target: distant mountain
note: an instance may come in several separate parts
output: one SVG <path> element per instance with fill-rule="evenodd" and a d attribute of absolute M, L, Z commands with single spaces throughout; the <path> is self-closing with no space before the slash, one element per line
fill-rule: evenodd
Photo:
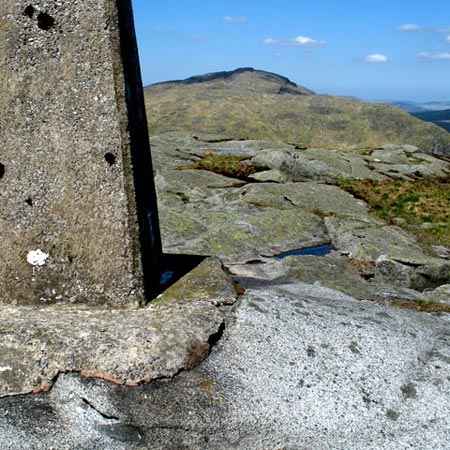
<path fill-rule="evenodd" d="M 427 111 L 427 109 L 423 107 L 418 103 L 411 102 L 405 101 L 397 101 L 393 102 L 385 102 L 399 108 L 410 113 L 418 112 Z"/>
<path fill-rule="evenodd" d="M 245 93 L 254 92 L 270 94 L 314 95 L 314 92 L 304 87 L 298 86 L 287 78 L 281 76 L 273 73 L 262 71 L 258 71 L 252 68 L 241 68 L 233 71 L 225 71 L 195 76 L 182 80 L 169 81 L 160 83 L 153 84 L 151 89 L 156 89 L 160 88 L 164 90 L 172 88 L 176 88 L 181 85 L 200 85 L 205 89 L 215 89 L 230 90 L 234 93 L 240 92 Z"/>
<path fill-rule="evenodd" d="M 423 102 L 401 101 L 390 101 L 386 102 L 401 109 L 411 113 L 431 111 L 440 111 L 450 109 L 450 102 Z"/>
<path fill-rule="evenodd" d="M 341 148 L 350 146 L 365 147 L 378 146 L 388 143 L 413 144 L 431 153 L 450 155 L 450 135 L 435 125 L 418 120 L 407 113 L 390 105 L 367 103 L 348 98 L 314 94 L 311 90 L 297 85 L 288 79 L 279 75 L 250 68 L 242 68 L 234 71 L 213 73 L 193 77 L 183 80 L 153 84 L 145 88 L 147 115 L 151 134 L 158 134 L 169 131 L 200 132 L 222 134 L 234 139 L 264 139 L 295 144 L 299 146 L 314 146 L 328 148 Z"/>
<path fill-rule="evenodd" d="M 412 113 L 413 116 L 418 118 L 424 121 L 431 122 L 439 126 L 444 129 L 450 133 L 450 109 L 444 110 L 428 111 Z"/>

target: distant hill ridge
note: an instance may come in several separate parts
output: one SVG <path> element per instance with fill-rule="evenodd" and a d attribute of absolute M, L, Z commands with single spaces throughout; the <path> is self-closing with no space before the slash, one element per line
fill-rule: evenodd
<path fill-rule="evenodd" d="M 232 71 L 225 71 L 210 73 L 202 75 L 193 76 L 183 80 L 179 80 L 169 81 L 153 84 L 152 87 L 162 86 L 166 88 L 172 86 L 199 84 L 216 88 L 220 87 L 224 88 L 228 87 L 236 90 L 239 88 L 249 91 L 254 90 L 260 92 L 279 94 L 287 93 L 297 95 L 316 95 L 313 91 L 298 85 L 291 81 L 287 78 L 274 73 L 254 69 L 250 67 L 236 69 Z"/>
<path fill-rule="evenodd" d="M 413 116 L 425 121 L 434 123 L 444 129 L 448 132 L 450 132 L 450 109 L 446 109 L 447 110 L 423 111 L 424 112 L 411 113 Z"/>
<path fill-rule="evenodd" d="M 427 112 L 438 111 L 442 111 L 450 108 L 450 102 L 432 102 L 434 101 L 426 102 L 400 101 L 389 101 L 384 103 L 388 103 L 399 108 L 411 113 Z"/>
<path fill-rule="evenodd" d="M 236 70 L 199 75 L 182 80 L 153 84 L 145 88 L 147 115 L 151 134 L 159 134 L 170 131 L 194 133 L 199 132 L 221 134 L 234 139 L 265 139 L 303 146 L 328 148 L 361 147 L 377 147 L 387 143 L 404 144 L 413 144 L 430 153 L 450 156 L 450 134 L 433 124 L 424 122 L 397 108 L 386 104 L 365 103 L 354 99 L 324 95 L 318 95 L 280 75 L 251 68 L 242 68 Z"/>

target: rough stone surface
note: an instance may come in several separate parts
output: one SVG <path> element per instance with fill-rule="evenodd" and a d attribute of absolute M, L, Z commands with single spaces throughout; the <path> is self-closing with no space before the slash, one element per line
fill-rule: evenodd
<path fill-rule="evenodd" d="M 320 214 L 335 214 L 341 216 L 367 216 L 367 207 L 365 202 L 358 200 L 338 187 L 316 182 L 305 182 L 301 183 L 286 183 L 277 185 L 266 183 L 250 184 L 236 192 L 248 203 L 264 207 L 290 208 L 295 207 L 308 209 Z"/>
<path fill-rule="evenodd" d="M 251 159 L 254 164 L 280 170 L 292 181 L 317 180 L 327 182 L 333 182 L 339 179 L 367 179 L 383 181 L 392 178 L 407 178 L 414 175 L 425 176 L 444 176 L 449 173 L 449 163 L 434 156 L 411 152 L 410 146 L 396 146 L 395 152 L 387 146 L 368 154 L 353 152 L 311 148 L 303 150 L 286 149 L 273 151 L 269 149 L 262 151 Z"/>
<path fill-rule="evenodd" d="M 419 291 L 405 287 L 400 283 L 392 279 L 379 280 L 379 276 L 375 279 L 376 266 L 366 261 L 360 261 L 346 258 L 338 252 L 333 252 L 326 256 L 318 257 L 310 255 L 300 256 L 289 256 L 282 259 L 266 259 L 258 264 L 238 264 L 228 266 L 231 272 L 244 286 L 259 287 L 290 283 L 294 284 L 301 282 L 332 289 L 361 300 L 387 304 L 397 300 L 411 301 L 423 299 L 426 295 Z M 443 296 L 447 291 L 437 289 L 430 292 L 429 295 Z"/>
<path fill-rule="evenodd" d="M 224 319 L 222 314 L 215 305 L 231 304 L 235 301 L 236 293 L 232 283 L 217 260 L 207 259 L 180 280 L 146 308 L 136 309 L 100 309 L 76 306 L 56 305 L 41 308 L 22 306 L 2 306 L 2 316 L 0 320 L 0 396 L 27 393 L 48 389 L 60 373 L 77 372 L 87 377 L 103 378 L 116 383 L 132 385 L 162 377 L 172 376 L 182 369 L 190 369 L 208 355 L 210 337 L 218 332 Z"/>
<path fill-rule="evenodd" d="M 359 221 L 352 219 L 342 219 L 334 217 L 326 217 L 324 221 L 333 245 L 351 258 L 374 263 L 376 267 L 375 276 L 381 282 L 393 282 L 397 284 L 419 290 L 423 290 L 427 288 L 433 288 L 446 283 L 450 280 L 450 264 L 448 260 L 425 254 L 414 236 L 395 226 L 389 226 L 375 222 L 369 223 Z"/>
<path fill-rule="evenodd" d="M 406 169 L 395 174 L 409 179 L 409 175 L 417 176 L 415 172 L 418 160 L 437 175 L 448 172 L 448 161 L 421 153 L 417 147 L 405 145 L 388 145 L 372 150 L 333 151 L 322 149 L 310 149 L 300 150 L 291 145 L 257 141 L 232 141 L 219 136 L 194 136 L 180 133 L 169 133 L 153 137 L 155 158 L 159 162 L 156 168 L 156 181 L 159 200 L 164 249 L 174 253 L 187 253 L 219 256 L 226 264 L 263 259 L 281 252 L 330 243 L 341 253 L 354 260 L 372 264 L 373 268 L 365 276 L 375 277 L 380 291 L 409 296 L 408 289 L 423 291 L 449 282 L 450 278 L 447 249 L 435 250 L 437 258 L 426 254 L 412 234 L 368 215 L 367 205 L 336 186 L 324 183 L 341 178 L 387 179 L 396 161 L 404 162 Z M 248 156 L 257 166 L 269 166 L 271 170 L 257 173 L 252 179 L 240 180 L 205 171 L 186 169 L 193 162 L 211 152 L 221 154 L 230 152 Z M 302 177 L 297 177 L 298 173 L 294 167 L 302 171 Z M 305 157 L 309 164 L 302 165 Z M 383 290 L 383 284 L 390 286 Z M 376 170 L 374 164 L 380 164 Z"/>
<path fill-rule="evenodd" d="M 351 257 L 357 259 L 376 262 L 382 256 L 391 258 L 401 262 L 419 265 L 432 258 L 425 255 L 414 236 L 395 226 L 387 226 L 382 223 L 368 223 L 346 218 L 326 217 L 325 222 L 332 241 L 339 249 L 346 253 Z"/>
<path fill-rule="evenodd" d="M 144 105 L 130 1 L 96 0 L 75 0 L 65 2 L 1 0 L 0 9 L 0 138 L 1 142 L 0 161 L 3 171 L 0 181 L 0 302 L 12 304 L 75 303 L 134 305 L 142 304 L 144 283 L 149 291 L 159 278 L 156 266 L 161 251 Z M 48 256 L 43 264 L 31 264 L 26 255 L 40 250 Z"/>
<path fill-rule="evenodd" d="M 263 255 L 269 256 L 295 248 L 322 244 L 328 241 L 321 218 L 304 209 L 298 208 L 292 203 L 285 208 L 274 203 L 273 207 L 258 207 L 245 199 L 245 191 L 239 191 L 242 181 L 207 172 L 196 170 L 170 170 L 157 173 L 156 184 L 160 199 L 160 215 L 164 249 L 168 252 L 219 256 L 225 261 L 243 261 L 258 258 Z"/>
<path fill-rule="evenodd" d="M 302 283 L 248 289 L 237 308 L 229 313 L 225 334 L 206 361 L 192 371 L 180 373 L 175 379 L 158 381 L 132 388 L 112 385 L 103 381 L 83 379 L 74 374 L 60 375 L 51 393 L 25 397 L 0 399 L 0 436 L 4 450 L 77 449 L 81 450 L 180 449 L 204 450 L 253 449 L 371 450 L 418 449 L 447 449 L 450 438 L 449 323 L 448 316 L 434 316 L 360 302 L 330 289 Z"/>
<path fill-rule="evenodd" d="M 450 306 L 450 284 L 445 284 L 447 285 L 442 285 L 437 288 L 433 290 L 427 291 L 425 293 L 426 298 L 429 300 L 434 301 L 445 304 Z"/>

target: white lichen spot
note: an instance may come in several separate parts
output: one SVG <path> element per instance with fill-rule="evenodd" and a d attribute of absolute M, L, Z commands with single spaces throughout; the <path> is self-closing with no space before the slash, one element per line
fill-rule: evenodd
<path fill-rule="evenodd" d="M 27 256 L 27 262 L 32 265 L 35 266 L 43 266 L 49 256 L 49 254 L 44 253 L 42 250 L 38 249 L 37 250 L 33 250 L 28 253 Z"/>
<path fill-rule="evenodd" d="M 383 262 L 388 261 L 389 261 L 389 257 L 386 255 L 383 254 L 379 256 L 375 262 L 375 265 L 378 265 Z"/>
<path fill-rule="evenodd" d="M 9 366 L 0 366 L 0 374 L 1 372 L 12 371 L 13 369 L 13 368 Z"/>

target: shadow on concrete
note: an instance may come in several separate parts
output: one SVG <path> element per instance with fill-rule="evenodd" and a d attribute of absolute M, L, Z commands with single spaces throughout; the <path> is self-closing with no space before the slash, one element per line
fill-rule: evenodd
<path fill-rule="evenodd" d="M 202 262 L 207 256 L 176 254 L 163 254 L 162 257 L 161 264 L 162 268 L 160 272 L 159 281 L 154 289 L 148 292 L 147 299 L 147 303 L 150 302 L 164 291 L 175 283 L 181 278 L 190 272 Z"/>

